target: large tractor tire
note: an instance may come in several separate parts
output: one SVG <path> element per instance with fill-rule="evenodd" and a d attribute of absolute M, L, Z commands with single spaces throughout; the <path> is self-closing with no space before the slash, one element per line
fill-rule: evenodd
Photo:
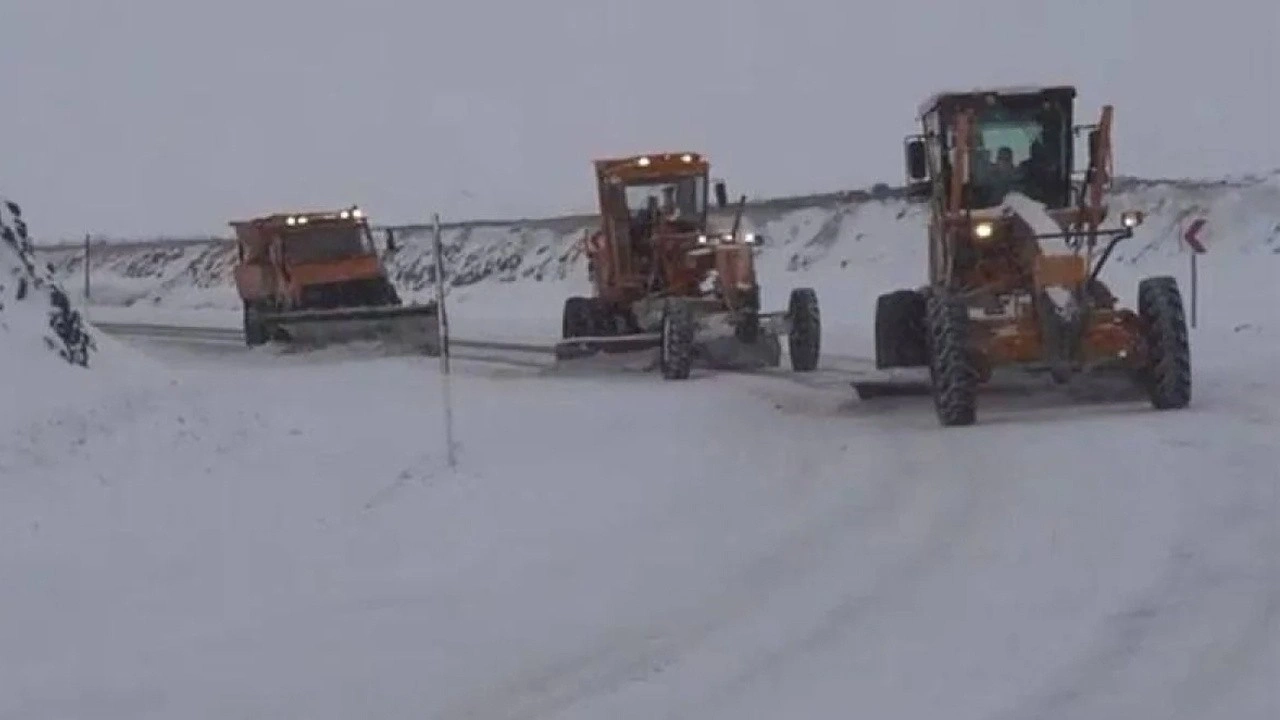
<path fill-rule="evenodd" d="M 1182 297 L 1175 278 L 1166 276 L 1143 279 L 1139 285 L 1139 315 L 1143 322 L 1148 353 L 1148 362 L 1140 375 L 1153 407 L 1160 410 L 1185 408 L 1190 402 L 1192 386 L 1189 340 Z"/>
<path fill-rule="evenodd" d="M 821 321 L 820 310 L 816 293 L 812 288 L 797 288 L 792 290 L 789 302 L 790 331 L 788 335 L 788 348 L 792 370 L 798 372 L 810 372 L 816 369 L 819 360 L 821 340 Z"/>
<path fill-rule="evenodd" d="M 251 347 L 259 346 L 268 342 L 269 334 L 266 326 L 258 317 L 258 310 L 250 304 L 246 302 L 243 307 L 243 333 L 246 346 Z"/>
<path fill-rule="evenodd" d="M 580 297 L 570 297 L 565 302 L 562 321 L 562 338 L 588 337 L 602 335 L 602 320 L 598 302 L 594 298 Z"/>
<path fill-rule="evenodd" d="M 381 282 L 378 291 L 370 304 L 377 306 L 400 306 L 403 304 L 398 292 L 395 287 L 391 282 L 389 278 L 383 278 Z"/>
<path fill-rule="evenodd" d="M 927 320 L 930 342 L 930 371 L 933 397 L 937 415 L 942 426 L 959 426 L 972 425 L 976 420 L 978 374 L 975 370 L 968 345 L 969 335 L 969 318 L 967 306 L 961 301 L 950 297 L 944 293 L 933 293 L 927 299 Z"/>
<path fill-rule="evenodd" d="M 695 324 L 692 310 L 689 304 L 677 301 L 668 301 L 664 306 L 661 329 L 661 336 L 659 356 L 659 365 L 663 378 L 670 380 L 681 380 L 689 378 L 693 359 Z"/>
<path fill-rule="evenodd" d="M 875 315 L 875 339 L 876 367 L 880 369 L 899 367 L 925 367 L 929 365 L 929 357 L 926 324 L 926 300 L 924 294 L 916 290 L 900 290 L 880 295 L 877 300 Z"/>

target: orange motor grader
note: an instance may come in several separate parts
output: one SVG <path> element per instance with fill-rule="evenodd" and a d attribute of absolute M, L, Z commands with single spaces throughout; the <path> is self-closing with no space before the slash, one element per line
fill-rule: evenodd
<path fill-rule="evenodd" d="M 674 152 L 595 160 L 601 226 L 583 239 L 594 296 L 568 298 L 563 309 L 562 340 L 556 347 L 557 359 L 566 360 L 602 353 L 658 349 L 658 365 L 665 379 L 686 379 L 696 361 L 714 367 L 776 367 L 781 364 L 781 335 L 786 335 L 792 370 L 803 372 L 815 370 L 820 350 L 820 315 L 815 291 L 807 287 L 792 290 L 787 311 L 762 314 L 753 251 L 759 239 L 741 228 L 745 197 L 740 198 L 728 227 L 719 227 L 708 218 L 709 164 L 699 153 Z M 715 182 L 716 205 L 723 210 L 728 204 L 724 182 Z"/>
<path fill-rule="evenodd" d="M 1189 341 L 1179 288 L 1174 277 L 1149 277 L 1139 282 L 1137 310 L 1120 307 L 1098 275 L 1117 244 L 1131 237 L 1144 218 L 1140 211 L 1123 211 L 1113 223 L 1103 197 L 1112 179 L 1112 106 L 1105 106 L 1096 125 L 1073 126 L 1074 87 L 1056 86 L 938 93 L 918 108 L 923 133 L 908 137 L 905 144 L 909 195 L 929 202 L 928 283 L 922 288 L 897 290 L 878 297 L 875 316 L 876 365 L 879 369 L 926 367 L 936 412 L 944 427 L 975 423 L 978 389 L 1000 367 L 1047 371 L 1057 383 L 1066 383 L 1076 374 L 1102 368 L 1119 368 L 1139 383 L 1155 408 L 1182 408 L 1189 403 L 1191 392 Z M 1086 164 L 1078 185 L 1072 170 L 1075 137 L 1087 130 Z M 871 380 L 853 385 L 863 398 L 882 392 L 894 382 Z"/>

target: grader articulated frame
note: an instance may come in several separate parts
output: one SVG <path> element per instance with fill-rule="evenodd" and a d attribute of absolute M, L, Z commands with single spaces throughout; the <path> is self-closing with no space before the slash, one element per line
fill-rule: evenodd
<path fill-rule="evenodd" d="M 696 361 L 715 367 L 777 367 L 781 362 L 780 335 L 787 335 L 791 366 L 798 373 L 816 369 L 820 342 L 820 317 L 816 294 L 810 287 L 792 290 L 788 310 L 762 314 L 753 254 L 758 238 L 741 227 L 745 196 L 740 199 L 728 228 L 720 228 L 710 221 L 708 204 L 709 164 L 701 154 L 691 152 L 674 152 L 595 160 L 601 228 L 583 237 L 594 296 L 569 298 L 564 305 L 562 340 L 555 349 L 558 360 L 570 360 L 598 354 L 658 349 L 658 365 L 666 379 L 686 379 Z M 723 210 L 729 205 L 723 181 L 715 183 L 716 204 Z"/>
<path fill-rule="evenodd" d="M 1141 211 L 1120 212 L 1118 225 L 1103 226 L 1110 212 L 1103 199 L 1112 178 L 1112 106 L 1104 107 L 1097 125 L 1072 126 L 1073 86 L 981 90 L 935 94 L 920 106 L 922 133 L 906 139 L 909 193 L 930 203 L 928 281 L 924 287 L 890 292 L 878 297 L 875 321 L 876 364 L 878 369 L 928 368 L 929 380 L 924 384 L 943 426 L 975 423 L 978 389 L 1000 367 L 1048 371 L 1057 383 L 1066 383 L 1075 375 L 1107 367 L 1125 370 L 1146 392 L 1155 408 L 1180 408 L 1189 404 L 1191 388 L 1189 347 L 1181 296 L 1174 277 L 1148 277 L 1139 283 L 1137 311 L 1120 307 L 1099 275 L 1117 244 L 1130 237 L 1143 220 Z M 860 396 L 911 391 L 893 379 L 853 383 Z M 1078 186 L 1072 171 L 1074 136 L 1088 130 L 1086 165 Z"/>

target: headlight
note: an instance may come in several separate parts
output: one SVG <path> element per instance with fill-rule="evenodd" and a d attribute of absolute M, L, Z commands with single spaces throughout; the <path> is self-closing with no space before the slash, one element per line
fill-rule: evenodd
<path fill-rule="evenodd" d="M 286 217 L 286 224 L 290 226 L 297 224 L 297 218 L 293 216 Z"/>
<path fill-rule="evenodd" d="M 299 225 L 307 224 L 308 220 L 309 219 L 304 216 L 298 216 L 296 219 L 296 223 Z"/>
<path fill-rule="evenodd" d="M 351 218 L 351 212 L 347 210 L 340 211 L 340 218 L 344 220 Z"/>
<path fill-rule="evenodd" d="M 974 226 L 974 234 L 976 238 L 983 239 L 989 238 L 993 235 L 994 229 L 993 223 L 988 222 L 980 222 Z"/>
<path fill-rule="evenodd" d="M 1136 227 L 1142 223 L 1144 219 L 1144 214 L 1140 211 L 1127 211 L 1121 214 L 1121 222 L 1125 227 L 1130 228 Z"/>
<path fill-rule="evenodd" d="M 351 216 L 356 219 L 360 219 L 365 217 L 364 211 L 360 208 L 357 207 L 352 209 Z"/>
<path fill-rule="evenodd" d="M 637 164 L 642 167 L 646 167 L 650 165 L 650 158 L 646 157 L 641 157 L 637 160 Z"/>
<path fill-rule="evenodd" d="M 726 232 L 708 236 L 704 234 L 698 235 L 697 242 L 700 244 L 733 244 L 739 240 L 733 233 Z M 755 244 L 761 237 L 755 233 L 746 233 L 741 236 L 741 241 L 746 244 Z"/>

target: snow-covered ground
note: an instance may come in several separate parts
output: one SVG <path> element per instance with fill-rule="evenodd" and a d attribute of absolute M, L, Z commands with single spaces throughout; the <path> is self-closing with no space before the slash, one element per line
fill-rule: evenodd
<path fill-rule="evenodd" d="M 1280 715 L 1280 365 L 1278 188 L 1197 190 L 1215 233 L 1201 267 L 1200 327 L 1192 333 L 1195 393 L 1189 410 L 1157 413 L 1141 401 L 1100 404 L 1056 390 L 985 393 L 977 427 L 942 430 L 926 397 L 859 403 L 845 384 L 804 385 L 788 375 L 700 374 L 680 384 L 637 373 L 571 375 L 459 361 L 453 384 L 459 468 L 448 468 L 442 446 L 441 379 L 431 359 L 369 357 L 360 347 L 306 355 L 141 342 L 111 349 L 112 364 L 137 369 L 128 383 L 106 366 L 94 368 L 96 391 L 73 408 L 39 373 L 5 387 L 29 412 L 8 415 L 0 472 L 0 717 L 735 718 L 1272 718 Z M 866 351 L 874 294 L 919 281 L 923 244 L 887 202 L 850 209 L 782 212 L 771 234 L 828 225 L 761 259 L 778 305 L 791 285 L 817 286 L 838 353 Z M 555 336 L 564 295 L 582 281 L 571 265 L 566 280 L 481 281 L 455 289 L 455 331 Z M 1167 187 L 1147 205 L 1154 216 L 1112 273 L 1120 298 L 1131 301 L 1139 275 L 1185 270 L 1186 261 L 1165 238 L 1180 213 Z M 164 322 L 213 309 L 156 290 Z M 812 258 L 808 271 L 789 272 L 790 255 Z"/>

